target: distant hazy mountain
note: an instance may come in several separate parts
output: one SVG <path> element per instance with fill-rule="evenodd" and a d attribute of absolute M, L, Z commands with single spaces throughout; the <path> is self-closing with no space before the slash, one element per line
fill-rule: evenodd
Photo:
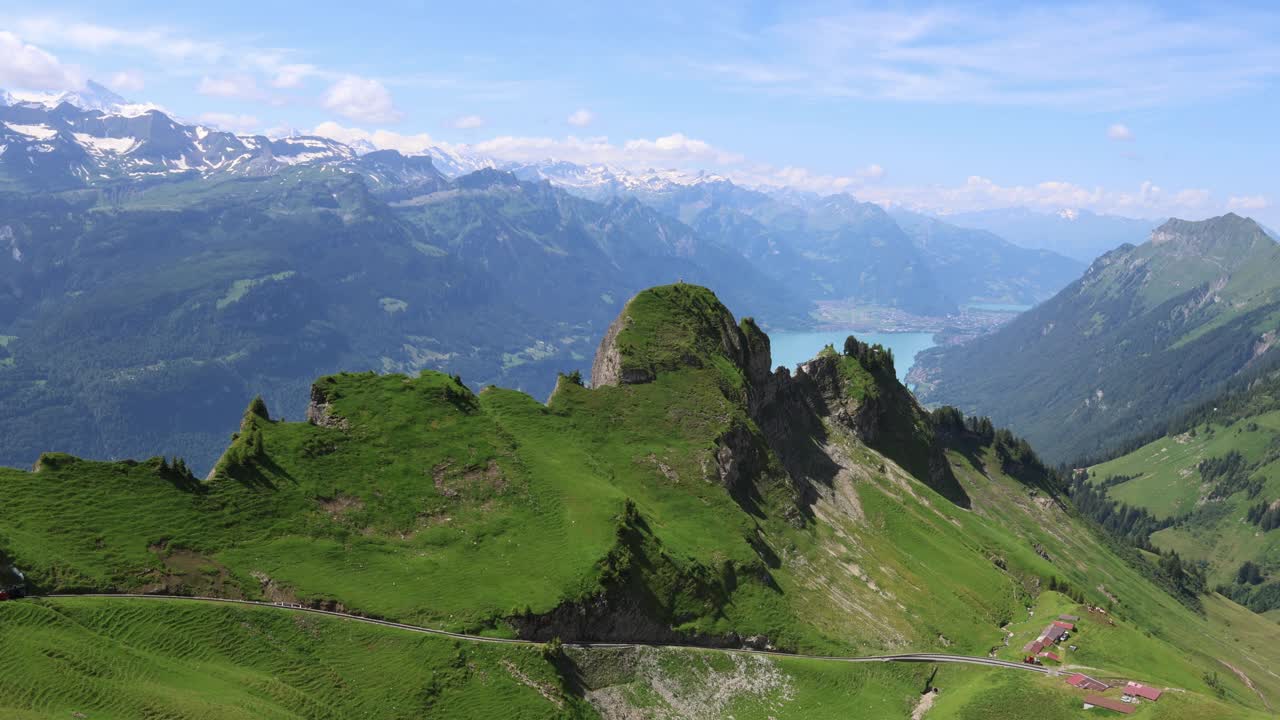
<path fill-rule="evenodd" d="M 961 346 L 936 348 L 920 355 L 912 378 L 925 402 L 956 405 L 987 416 L 1024 434 L 1052 460 L 1066 460 L 1103 451 L 1124 439 L 1155 427 L 1187 404 L 1204 398 L 1241 371 L 1273 363 L 1278 357 L 1274 348 L 1280 323 L 1280 247 L 1252 220 L 1232 214 L 1199 222 L 1171 220 L 1156 229 L 1142 246 L 1125 245 L 1097 259 L 1085 274 L 1052 299 L 1023 314 L 993 334 Z"/>
<path fill-rule="evenodd" d="M 950 214 L 942 218 L 955 225 L 990 231 L 1021 247 L 1047 249 L 1086 263 L 1125 243 L 1136 244 L 1143 241 L 1152 228 L 1160 224 L 1160 220 L 1146 220 L 1096 214 L 1086 210 L 1072 209 L 1049 213 L 1022 208 L 1009 208 L 993 210 Z"/>
<path fill-rule="evenodd" d="M 975 302 L 1033 305 L 1048 298 L 1074 279 L 1086 268 L 1084 263 L 1049 250 L 1020 247 L 991 232 L 959 227 L 935 218 L 895 208 L 890 214 L 927 257 L 943 289 L 949 296 Z"/>

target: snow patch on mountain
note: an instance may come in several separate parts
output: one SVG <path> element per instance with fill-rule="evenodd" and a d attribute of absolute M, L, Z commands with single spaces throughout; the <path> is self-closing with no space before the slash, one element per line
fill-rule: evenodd
<path fill-rule="evenodd" d="M 7 128 L 14 132 L 39 140 L 48 140 L 57 136 L 58 131 L 45 125 L 33 125 L 10 123 L 4 123 Z"/>
<path fill-rule="evenodd" d="M 73 138 L 87 149 L 98 154 L 105 153 L 114 153 L 121 154 L 129 152 L 139 144 L 139 139 L 131 137 L 114 138 L 104 137 L 98 137 L 84 133 L 73 133 Z"/>

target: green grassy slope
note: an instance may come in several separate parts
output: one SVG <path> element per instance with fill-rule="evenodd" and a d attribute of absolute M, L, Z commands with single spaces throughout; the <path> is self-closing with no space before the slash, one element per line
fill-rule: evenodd
<path fill-rule="evenodd" d="M 207 606 L 202 604 L 78 599 L 0 604 L 0 642 L 5 650 L 5 672 L 0 674 L 0 707 L 9 718 L 69 717 L 78 712 L 89 718 L 338 718 L 505 717 L 528 718 L 596 717 L 588 705 L 565 686 L 561 676 L 534 647 L 499 647 L 460 643 L 380 627 L 260 608 Z"/>
<path fill-rule="evenodd" d="M 565 661 L 551 660 L 537 648 L 466 643 L 331 618 L 300 615 L 276 609 L 194 603 L 82 598 L 0 604 L 0 641 L 5 646 L 7 672 L 0 676 L 0 711 L 13 718 L 83 717 L 105 719 L 151 716 L 198 720 L 217 718 L 493 718 L 647 718 L 830 719 L 856 717 L 877 720 L 909 717 L 927 683 L 940 690 L 929 718 L 1018 718 L 1032 702 L 1048 717 L 1079 718 L 1081 695 L 1055 678 L 958 666 L 854 664 L 802 659 L 739 656 L 694 649 L 567 650 Z M 1260 718 L 1266 715 L 1203 695 L 1171 693 L 1157 705 L 1143 705 L 1142 718 Z"/>
<path fill-rule="evenodd" d="M 1270 375 L 1251 383 L 1246 389 L 1218 398 L 1184 421 L 1176 431 L 1121 456 L 1088 468 L 1091 483 L 1106 485 L 1110 498 L 1147 510 L 1171 525 L 1152 534 L 1151 541 L 1158 548 L 1172 550 L 1190 561 L 1206 563 L 1211 584 L 1228 586 L 1232 595 L 1260 612 L 1280 607 L 1280 534 L 1259 515 L 1280 499 L 1280 391 L 1280 380 Z M 1258 566 L 1257 582 L 1237 583 L 1237 574 L 1246 562 Z M 1214 466 L 1229 461 L 1238 456 L 1231 472 L 1215 472 Z"/>
<path fill-rule="evenodd" d="M 677 288 L 714 323 L 671 310 L 635 321 L 652 338 L 677 338 L 693 327 L 696 363 L 655 362 L 653 382 L 587 389 L 563 379 L 547 405 L 507 389 L 473 393 L 448 375 L 343 374 L 316 382 L 310 422 L 277 422 L 255 401 L 211 478 L 201 481 L 158 459 L 137 463 L 97 463 L 48 454 L 34 472 L 0 471 L 0 561 L 21 567 L 37 589 L 196 593 L 303 602 L 450 629 L 541 638 L 598 638 L 762 645 L 819 653 L 869 654 L 890 650 L 930 650 L 982 656 L 1003 646 L 1006 631 L 1051 583 L 1110 610 L 1127 634 L 1086 650 L 1091 661 L 1146 681 L 1208 694 L 1204 675 L 1231 663 L 1269 697 L 1280 697 L 1280 678 L 1266 672 L 1279 661 L 1280 626 L 1214 598 L 1198 616 L 1172 598 L 1088 529 L 1062 499 L 1048 476 L 1009 439 L 940 428 L 909 396 L 883 362 L 826 352 L 796 377 L 767 374 L 767 339 L 748 321 L 738 326 L 709 290 Z M 1240 707 L 1262 707 L 1234 674 L 1223 674 L 1228 701 Z M 666 353 L 633 334 L 625 353 Z"/>

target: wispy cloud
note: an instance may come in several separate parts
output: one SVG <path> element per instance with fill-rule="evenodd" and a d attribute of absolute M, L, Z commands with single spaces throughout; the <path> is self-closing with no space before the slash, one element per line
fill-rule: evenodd
<path fill-rule="evenodd" d="M 124 70 L 113 73 L 107 80 L 107 86 L 113 90 L 120 93 L 135 93 L 141 91 L 145 88 L 145 78 L 142 72 L 135 70 Z"/>
<path fill-rule="evenodd" d="M 905 187 L 864 186 L 857 194 L 862 199 L 889 206 L 897 205 L 932 212 L 949 213 L 1010 207 L 1023 207 L 1045 210 L 1081 208 L 1103 213 L 1145 217 L 1169 216 L 1198 217 L 1223 211 L 1228 206 L 1206 189 L 1191 188 L 1169 191 L 1150 181 L 1143 182 L 1136 189 L 1120 190 L 1097 187 L 1089 188 L 1065 181 L 1047 181 L 1031 185 L 1003 185 L 985 177 L 971 176 L 959 185 L 950 186 L 940 185 Z"/>
<path fill-rule="evenodd" d="M 1111 125 L 1107 131 L 1107 137 L 1114 141 L 1131 141 L 1135 138 L 1129 127 L 1123 124 L 1117 123 Z"/>
<path fill-rule="evenodd" d="M 1268 198 L 1262 195 L 1251 195 L 1247 196 L 1234 196 L 1230 197 L 1227 203 L 1227 208 L 1233 210 L 1252 211 L 1263 210 L 1271 207 L 1272 203 Z"/>
<path fill-rule="evenodd" d="M 580 108 L 569 115 L 566 119 L 567 123 L 576 127 L 585 127 L 589 125 L 594 121 L 595 117 L 594 113 L 585 108 Z"/>
<path fill-rule="evenodd" d="M 251 100 L 261 99 L 263 95 L 262 91 L 258 86 L 256 79 L 251 75 L 241 73 L 216 77 L 204 76 L 196 87 L 198 93 L 212 97 Z"/>
<path fill-rule="evenodd" d="M 471 129 L 476 129 L 484 126 L 485 122 L 483 118 L 477 115 L 467 115 L 456 118 L 452 124 L 454 128 L 466 130 Z"/>
<path fill-rule="evenodd" d="M 1227 94 L 1256 86 L 1280 75 L 1280 47 L 1273 40 L 1280 27 L 1280 15 L 1238 10 L 1179 18 L 1153 7 L 1095 4 L 1015 9 L 1006 13 L 963 9 L 891 10 L 862 9 L 832 15 L 793 17 L 744 35 L 735 53 L 690 62 L 696 68 L 742 86 L 784 94 L 926 102 L 1068 106 L 1102 109 L 1174 103 Z"/>
<path fill-rule="evenodd" d="M 244 133 L 256 130 L 261 127 L 261 121 L 254 115 L 211 112 L 200 114 L 198 120 L 202 123 L 222 130 L 239 133 Z"/>

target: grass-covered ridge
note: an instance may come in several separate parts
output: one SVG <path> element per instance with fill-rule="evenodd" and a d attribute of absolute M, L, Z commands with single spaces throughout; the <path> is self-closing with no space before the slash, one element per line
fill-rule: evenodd
<path fill-rule="evenodd" d="M 768 373 L 767 339 L 749 322 L 739 323 L 706 289 L 690 288 L 668 309 L 667 328 L 690 328 L 693 340 L 639 344 L 702 353 L 699 363 L 658 365 L 650 382 L 589 388 L 564 379 L 546 405 L 516 391 L 490 388 L 476 394 L 450 375 L 339 374 L 315 382 L 308 422 L 278 420 L 260 400 L 252 403 L 211 478 L 200 480 L 173 461 L 100 463 L 47 454 L 34 472 L 0 470 L 0 560 L 22 568 L 36 589 L 195 593 L 318 604 L 435 627 L 498 635 L 751 645 L 828 654 L 871 654 L 891 650 L 930 650 L 982 656 L 1003 646 L 1006 631 L 1051 584 L 1106 607 L 1144 644 L 1143 663 L 1099 647 L 1094 659 L 1145 680 L 1211 693 L 1202 676 L 1229 661 L 1269 695 L 1280 692 L 1280 679 L 1266 673 L 1276 654 L 1277 627 L 1216 597 L 1197 616 L 1145 578 L 1088 529 L 1016 442 L 999 434 L 945 425 L 922 410 L 886 367 L 834 349 L 798 374 Z M 1223 673 L 1228 701 L 1242 707 L 1261 707 L 1240 680 Z M 628 304 L 658 309 L 670 300 L 657 290 Z M 707 328 L 734 339 L 727 346 L 704 343 Z"/>

